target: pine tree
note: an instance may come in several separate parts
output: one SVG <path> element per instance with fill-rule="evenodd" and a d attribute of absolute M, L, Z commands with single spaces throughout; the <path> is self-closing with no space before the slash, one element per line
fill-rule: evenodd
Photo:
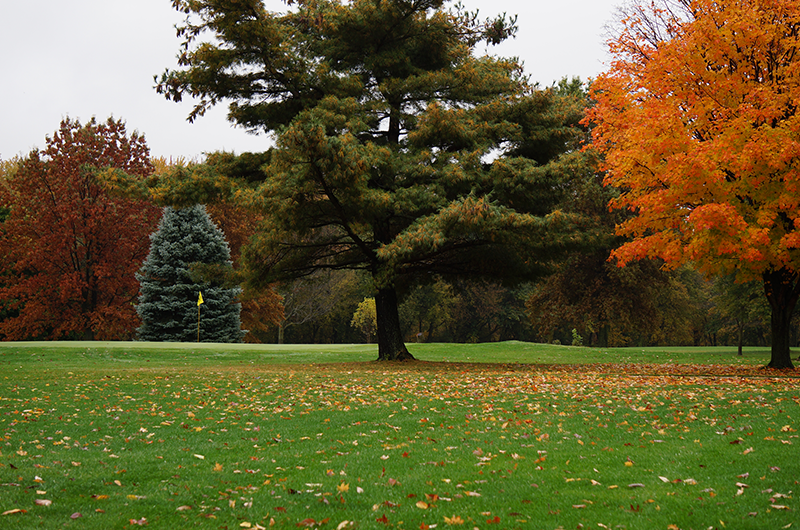
<path fill-rule="evenodd" d="M 150 192 L 160 200 L 180 205 L 188 196 L 249 202 L 265 219 L 243 253 L 250 280 L 256 286 L 308 276 L 319 270 L 356 270 L 369 272 L 376 301 L 378 358 L 391 361 L 413 359 L 405 345 L 397 306 L 408 284 L 428 278 L 488 278 L 510 282 L 530 281 L 548 270 L 553 260 L 581 241 L 574 219 L 559 208 L 567 179 L 577 177 L 575 159 L 581 156 L 576 142 L 585 99 L 556 89 L 540 90 L 526 79 L 517 61 L 479 55 L 479 42 L 497 44 L 516 32 L 513 19 L 503 16 L 484 21 L 445 0 L 330 0 L 287 2 L 286 13 L 268 11 L 261 0 L 174 0 L 173 5 L 188 16 L 177 32 L 184 40 L 178 66 L 157 79 L 157 90 L 171 100 L 196 99 L 191 121 L 215 104 L 229 102 L 229 120 L 253 132 L 275 134 L 275 148 L 262 155 L 251 155 L 227 168 L 210 164 L 159 176 Z M 260 157 L 259 171 L 240 171 Z"/>
<path fill-rule="evenodd" d="M 193 264 L 230 267 L 230 251 L 223 234 L 213 223 L 202 205 L 192 207 L 180 208 L 166 207 L 158 230 L 152 234 L 150 253 L 137 276 L 141 285 L 141 293 L 137 310 L 144 324 L 138 330 L 141 341 L 174 341 L 191 342 L 199 340 L 206 342 L 240 342 L 245 332 L 240 329 L 240 304 L 236 298 L 242 289 L 228 287 L 218 278 L 197 281 L 191 270 Z M 202 306 L 198 301 L 202 292 Z"/>

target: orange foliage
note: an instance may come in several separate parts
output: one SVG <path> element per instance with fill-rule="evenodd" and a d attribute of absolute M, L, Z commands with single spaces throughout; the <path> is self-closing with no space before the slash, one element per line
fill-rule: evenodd
<path fill-rule="evenodd" d="M 659 257 L 672 266 L 691 260 L 707 272 L 737 271 L 741 279 L 759 278 L 765 271 L 783 269 L 800 270 L 800 114 L 796 108 L 800 97 L 800 3 L 781 0 L 694 0 L 690 2 L 668 2 L 630 8 L 618 34 L 609 44 L 614 59 L 610 69 L 592 84 L 592 95 L 597 102 L 585 121 L 594 124 L 593 145 L 605 155 L 606 183 L 623 191 L 611 207 L 631 210 L 635 214 L 618 227 L 618 233 L 632 239 L 612 253 L 621 265 L 640 258 Z"/>
<path fill-rule="evenodd" d="M 19 162 L 16 172 L 0 186 L 0 203 L 9 208 L 10 213 L 0 232 L 1 275 L 0 297 L 8 314 L 0 324 L 0 336 L 7 340 L 31 338 L 56 338 L 112 339 L 129 338 L 139 322 L 133 304 L 137 298 L 139 285 L 135 275 L 148 251 L 150 233 L 154 230 L 161 210 L 148 202 L 110 197 L 103 189 L 97 174 L 110 166 L 142 179 L 153 171 L 144 138 L 135 133 L 128 136 L 122 121 L 90 122 L 85 125 L 67 119 L 62 122 L 58 131 L 48 139 L 45 151 L 35 150 Z"/>

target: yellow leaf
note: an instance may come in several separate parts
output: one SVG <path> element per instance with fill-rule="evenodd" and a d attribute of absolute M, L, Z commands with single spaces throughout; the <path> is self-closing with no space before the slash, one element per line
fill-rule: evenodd
<path fill-rule="evenodd" d="M 426 502 L 421 500 L 416 502 L 416 506 L 421 509 L 426 509 L 430 506 Z"/>
<path fill-rule="evenodd" d="M 452 518 L 444 517 L 445 523 L 449 525 L 460 525 L 464 524 L 464 520 L 459 516 L 454 515 Z"/>
<path fill-rule="evenodd" d="M 343 482 L 337 486 L 337 491 L 341 493 L 349 491 L 349 484 Z"/>
<path fill-rule="evenodd" d="M 216 463 L 213 468 L 213 472 L 214 471 L 218 472 L 223 470 L 223 466 L 219 463 Z"/>

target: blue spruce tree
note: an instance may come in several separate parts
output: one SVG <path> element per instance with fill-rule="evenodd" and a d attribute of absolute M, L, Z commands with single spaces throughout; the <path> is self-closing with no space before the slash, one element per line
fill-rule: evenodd
<path fill-rule="evenodd" d="M 240 315 L 241 305 L 236 299 L 242 289 L 226 287 L 222 277 L 200 280 L 193 279 L 191 265 L 200 264 L 205 266 L 230 267 L 230 250 L 222 232 L 215 226 L 202 205 L 185 208 L 166 207 L 157 231 L 152 234 L 150 252 L 137 276 L 141 287 L 137 311 L 143 323 L 138 330 L 140 340 L 151 341 L 193 342 L 198 340 L 198 307 L 199 311 L 199 339 L 204 342 L 240 342 L 245 333 L 241 328 Z M 198 299 L 202 291 L 203 304 L 199 306 Z"/>

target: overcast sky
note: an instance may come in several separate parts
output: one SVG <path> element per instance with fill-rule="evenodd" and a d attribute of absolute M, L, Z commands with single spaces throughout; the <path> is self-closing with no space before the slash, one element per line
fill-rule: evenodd
<path fill-rule="evenodd" d="M 185 120 L 192 106 L 189 102 L 176 104 L 155 93 L 153 76 L 175 66 L 179 43 L 173 26 L 183 18 L 171 8 L 171 0 L 0 0 L 0 156 L 0 160 L 26 154 L 32 149 L 45 147 L 45 136 L 51 135 L 65 116 L 85 122 L 94 116 L 101 121 L 112 115 L 126 121 L 128 130 L 143 133 L 154 156 L 200 158 L 203 153 L 221 150 L 240 152 L 265 150 L 269 144 L 267 137 L 250 135 L 228 123 L 223 105 L 191 124 Z M 479 9 L 482 19 L 502 12 L 518 15 L 519 32 L 515 40 L 487 50 L 494 55 L 520 57 L 530 77 L 545 87 L 563 77 L 592 78 L 602 71 L 607 60 L 603 27 L 612 22 L 616 7 L 622 0 L 461 0 L 469 10 Z M 277 11 L 285 9 L 280 0 L 265 0 L 269 9 Z"/>

